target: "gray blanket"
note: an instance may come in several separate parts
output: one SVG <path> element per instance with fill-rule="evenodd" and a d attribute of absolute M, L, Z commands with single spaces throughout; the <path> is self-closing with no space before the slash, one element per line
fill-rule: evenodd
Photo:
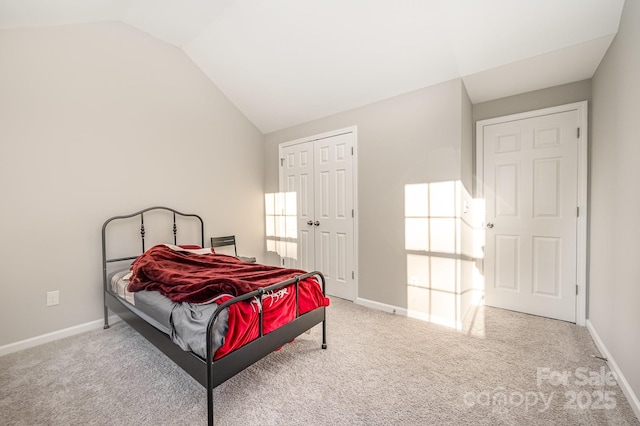
<path fill-rule="evenodd" d="M 178 344 L 183 350 L 191 351 L 204 358 L 206 357 L 206 331 L 209 320 L 219 305 L 214 302 L 195 304 L 183 302 L 181 303 L 175 303 L 171 313 L 171 337 L 174 343 Z M 225 308 L 215 320 L 212 332 L 213 353 L 223 345 L 225 336 L 228 330 L 228 308 Z"/>

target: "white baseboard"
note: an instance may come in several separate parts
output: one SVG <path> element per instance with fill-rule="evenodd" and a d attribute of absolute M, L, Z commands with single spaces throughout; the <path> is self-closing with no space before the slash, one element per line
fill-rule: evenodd
<path fill-rule="evenodd" d="M 461 324 L 453 320 L 447 319 L 417 311 L 399 307 L 370 300 L 361 298 L 356 298 L 355 303 L 362 306 L 398 315 L 414 318 L 455 329 L 461 329 Z"/>
<path fill-rule="evenodd" d="M 631 387 L 611 354 L 599 336 L 592 323 L 588 320 L 586 320 L 586 326 L 594 341 L 598 349 L 605 358 L 607 358 L 608 362 L 610 368 L 616 376 L 616 380 L 639 420 L 640 418 L 640 402 L 637 396 Z"/>
<path fill-rule="evenodd" d="M 104 320 L 102 319 L 97 320 L 45 334 L 31 338 L 1 346 L 0 347 L 0 356 L 6 355 L 12 353 L 27 349 L 67 337 L 93 330 L 103 328 L 104 324 Z M 113 315 L 109 317 L 109 324 L 113 324 L 121 320 L 118 316 Z"/>
<path fill-rule="evenodd" d="M 357 297 L 355 301 L 356 304 L 362 306 L 374 309 L 379 310 L 393 314 L 399 314 L 397 315 L 407 316 L 407 309 L 398 307 L 391 305 L 378 302 L 366 299 L 361 298 Z"/>

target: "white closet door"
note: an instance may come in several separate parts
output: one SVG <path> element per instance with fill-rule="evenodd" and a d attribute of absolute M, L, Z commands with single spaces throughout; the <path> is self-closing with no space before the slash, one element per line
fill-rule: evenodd
<path fill-rule="evenodd" d="M 355 301 L 356 293 L 355 270 L 353 159 L 354 133 L 344 134 L 281 146 L 281 192 L 295 193 L 297 215 L 296 224 L 297 228 L 296 255 L 289 257 L 286 266 L 310 271 L 315 270 L 322 272 L 325 277 L 327 294 Z"/>

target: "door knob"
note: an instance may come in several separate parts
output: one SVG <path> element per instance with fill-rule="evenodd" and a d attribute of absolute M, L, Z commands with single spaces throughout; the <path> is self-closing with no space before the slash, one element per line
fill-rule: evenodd
<path fill-rule="evenodd" d="M 492 223 L 488 223 L 487 222 L 486 227 L 490 229 L 494 227 L 494 224 Z"/>
<path fill-rule="evenodd" d="M 320 222 L 319 221 L 315 221 L 314 224 L 315 226 L 319 226 L 320 224 Z"/>
<path fill-rule="evenodd" d="M 310 219 L 308 222 L 307 220 L 307 225 L 311 225 L 309 226 L 313 225 L 313 223 Z"/>

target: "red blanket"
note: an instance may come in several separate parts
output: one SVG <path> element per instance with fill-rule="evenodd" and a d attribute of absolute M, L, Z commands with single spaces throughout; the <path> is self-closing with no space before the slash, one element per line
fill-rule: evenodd
<path fill-rule="evenodd" d="M 235 257 L 213 253 L 205 255 L 184 251 L 172 250 L 168 245 L 157 245 L 146 251 L 133 262 L 132 275 L 128 289 L 132 292 L 143 290 L 156 290 L 175 302 L 203 303 L 223 294 L 238 296 L 306 273 L 302 270 L 282 268 L 254 263 L 245 263 Z"/>
<path fill-rule="evenodd" d="M 196 303 L 208 301 L 220 295 L 214 302 L 221 304 L 233 297 L 242 294 L 304 274 L 304 271 L 243 262 L 233 257 L 219 254 L 198 254 L 173 250 L 165 245 L 158 245 L 148 250 L 133 262 L 132 273 L 128 291 L 155 290 L 175 301 Z M 259 307 L 256 300 L 232 304 L 229 308 L 228 330 L 223 345 L 216 352 L 214 358 L 218 359 L 259 336 Z M 291 285 L 272 293 L 265 293 L 261 307 L 263 314 L 263 332 L 266 334 L 295 319 L 295 286 Z M 329 299 L 323 295 L 319 285 L 315 279 L 309 278 L 299 283 L 298 296 L 298 309 L 300 315 L 329 304 Z"/>

